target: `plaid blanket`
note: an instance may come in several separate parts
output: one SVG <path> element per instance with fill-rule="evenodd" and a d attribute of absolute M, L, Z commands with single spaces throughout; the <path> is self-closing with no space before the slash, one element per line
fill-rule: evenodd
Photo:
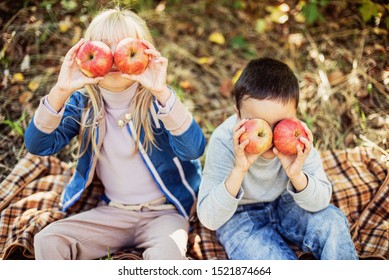
<path fill-rule="evenodd" d="M 59 210 L 58 205 L 63 188 L 73 173 L 73 169 L 67 164 L 54 157 L 40 157 L 27 154 L 0 185 L 0 259 L 34 259 L 33 239 L 34 235 L 50 223 L 66 216 L 93 208 L 97 204 L 99 195 L 102 194 L 103 187 L 99 181 L 95 180 L 82 197 L 66 214 Z M 332 202 L 345 213 L 351 226 L 350 231 L 360 259 L 389 259 L 389 180 L 387 162 L 371 149 L 359 147 L 354 149 L 322 152 L 323 165 L 328 177 L 333 185 L 333 193 Z M 188 258 L 193 259 L 226 259 L 227 257 L 214 232 L 202 227 L 194 211 L 190 221 L 191 228 L 188 245 Z M 142 259 L 142 251 L 124 247 L 122 251 L 107 255 L 108 259 Z M 293 247 L 300 259 L 309 259 L 313 257 L 308 254 L 304 254 L 298 247 Z"/>

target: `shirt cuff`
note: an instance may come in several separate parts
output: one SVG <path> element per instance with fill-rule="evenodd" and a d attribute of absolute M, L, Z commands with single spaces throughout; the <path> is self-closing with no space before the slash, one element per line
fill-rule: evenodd
<path fill-rule="evenodd" d="M 308 183 L 305 189 L 299 192 L 296 192 L 296 190 L 290 180 L 288 183 L 287 188 L 288 191 L 292 196 L 295 200 L 297 202 L 305 202 L 311 200 L 316 190 L 316 186 L 313 179 L 308 175 L 305 173 L 304 173 L 306 176 L 308 180 Z"/>
<path fill-rule="evenodd" d="M 166 129 L 169 130 L 172 135 L 180 135 L 186 131 L 190 126 L 192 122 L 192 116 L 182 102 L 175 96 L 175 100 L 171 109 L 167 114 L 159 112 L 157 114 L 157 118 L 163 122 Z M 171 94 L 174 95 L 176 94 Z"/>
<path fill-rule="evenodd" d="M 171 94 L 166 103 L 166 106 L 162 106 L 157 99 L 156 102 L 158 108 L 158 112 L 161 114 L 169 114 L 172 109 L 175 103 L 177 98 L 175 93 L 171 90 Z"/>
<path fill-rule="evenodd" d="M 59 125 L 61 120 L 64 113 L 65 107 L 62 108 L 60 112 L 56 112 L 56 110 L 49 105 L 47 98 L 47 95 L 40 100 L 40 103 L 34 115 L 34 123 L 37 128 L 41 131 L 48 134 L 54 131 Z"/>
<path fill-rule="evenodd" d="M 237 206 L 239 202 L 242 198 L 244 193 L 243 189 L 241 187 L 236 197 L 234 197 L 227 191 L 225 183 L 225 179 L 214 191 L 215 200 L 222 206 L 228 209 L 232 207 L 237 207 Z"/>

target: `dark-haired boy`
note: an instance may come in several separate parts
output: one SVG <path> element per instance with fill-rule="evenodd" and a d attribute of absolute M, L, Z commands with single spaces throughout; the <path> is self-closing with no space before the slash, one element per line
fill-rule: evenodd
<path fill-rule="evenodd" d="M 202 181 L 199 192 L 197 210 L 200 221 L 208 228 L 216 231 L 218 237 L 230 259 L 297 259 L 296 255 L 288 245 L 288 241 L 297 245 L 305 252 L 312 252 L 316 259 L 358 259 L 355 248 L 350 236 L 347 220 L 342 212 L 330 203 L 332 188 L 325 174 L 319 154 L 312 144 L 313 140 L 312 133 L 304 123 L 308 138 L 299 138 L 305 148 L 297 147 L 298 154 L 290 156 L 280 153 L 274 146 L 260 155 L 244 152 L 249 140 L 239 143 L 239 138 L 245 131 L 243 124 L 249 119 L 262 119 L 268 122 L 272 128 L 281 120 L 287 118 L 296 118 L 299 99 L 299 86 L 296 77 L 286 64 L 270 58 L 260 58 L 250 62 L 243 71 L 233 90 L 235 97 L 237 113 L 230 117 L 213 132 L 208 147 Z"/>

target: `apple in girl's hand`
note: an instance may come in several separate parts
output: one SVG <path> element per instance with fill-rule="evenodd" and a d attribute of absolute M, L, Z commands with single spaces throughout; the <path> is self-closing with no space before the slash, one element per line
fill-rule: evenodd
<path fill-rule="evenodd" d="M 304 150 L 304 144 L 298 139 L 301 137 L 308 138 L 303 125 L 298 119 L 286 118 L 288 119 L 284 119 L 277 124 L 274 129 L 273 143 L 277 150 L 282 153 L 286 155 L 292 155 L 297 154 L 297 144 Z"/>
<path fill-rule="evenodd" d="M 269 149 L 272 145 L 272 139 L 273 135 L 272 130 L 268 123 L 261 119 L 251 119 L 247 121 L 241 126 L 246 128 L 245 132 L 241 135 L 239 139 L 239 143 L 241 143 L 247 139 L 249 139 L 249 142 L 245 149 L 246 152 L 254 154 L 261 154 Z"/>
<path fill-rule="evenodd" d="M 125 38 L 118 43 L 115 50 L 114 55 L 114 62 L 117 68 L 123 73 L 131 75 L 136 75 L 140 74 L 144 72 L 148 64 L 149 60 L 149 55 L 145 54 L 144 50 L 149 48 L 138 39 L 130 38 Z"/>
<path fill-rule="evenodd" d="M 113 61 L 113 56 L 110 48 L 104 43 L 100 41 L 87 41 L 80 47 L 76 55 L 76 62 L 79 67 L 84 74 L 89 77 L 98 77 L 106 75 L 110 71 L 112 67 Z"/>

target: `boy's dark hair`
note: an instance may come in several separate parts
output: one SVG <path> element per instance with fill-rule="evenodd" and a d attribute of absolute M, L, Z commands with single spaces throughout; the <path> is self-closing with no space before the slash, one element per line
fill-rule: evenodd
<path fill-rule="evenodd" d="M 295 101 L 297 107 L 299 100 L 299 86 L 298 81 L 291 69 L 283 62 L 270 58 L 265 57 L 250 61 L 243 71 L 235 85 L 232 93 L 235 97 L 236 106 L 239 112 L 240 111 L 241 103 L 245 98 L 251 98 L 261 100 L 278 100 L 285 104 L 291 101 Z"/>

